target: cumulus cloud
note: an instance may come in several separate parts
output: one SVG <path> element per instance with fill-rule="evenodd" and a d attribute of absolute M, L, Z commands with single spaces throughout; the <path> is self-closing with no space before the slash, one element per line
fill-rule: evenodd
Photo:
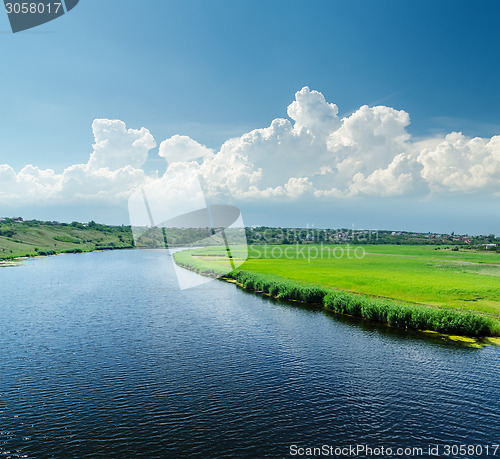
<path fill-rule="evenodd" d="M 295 121 L 294 128 L 296 131 L 307 130 L 315 136 L 319 138 L 323 138 L 338 127 L 339 121 L 337 116 L 338 112 L 338 108 L 335 104 L 326 102 L 322 93 L 314 90 L 312 92 L 307 86 L 295 93 L 295 100 L 288 106 L 287 113 L 290 118 Z"/>
<path fill-rule="evenodd" d="M 350 192 L 354 195 L 360 194 L 382 196 L 392 196 L 404 194 L 417 190 L 417 186 L 422 184 L 420 177 L 421 166 L 418 162 L 404 154 L 398 154 L 386 168 L 377 169 L 367 176 L 360 172 L 357 173 L 353 176 L 351 185 L 349 187 Z"/>
<path fill-rule="evenodd" d="M 280 118 L 273 120 L 269 127 L 254 130 L 239 137 L 225 142 L 217 153 L 205 159 L 199 168 L 199 172 L 204 178 L 209 191 L 215 195 L 228 194 L 236 198 L 279 197 L 295 198 L 311 192 L 317 197 L 345 196 L 362 193 L 373 193 L 381 195 L 393 195 L 411 191 L 412 185 L 418 181 L 413 177 L 419 170 L 411 156 L 410 137 L 406 129 L 410 122 L 408 113 L 388 107 L 362 107 L 350 116 L 339 120 L 337 106 L 327 102 L 322 94 L 306 87 L 295 94 L 295 100 L 288 106 L 288 113 L 292 121 Z M 406 165 L 410 171 L 403 170 Z"/>
<path fill-rule="evenodd" d="M 154 179 L 146 174 L 140 167 L 147 157 L 148 151 L 156 145 L 153 137 L 145 127 L 138 130 L 128 129 L 123 121 L 115 120 L 99 119 L 94 121 L 92 126 L 95 140 L 94 148 L 87 163 L 72 165 L 57 173 L 51 169 L 41 169 L 37 166 L 27 165 L 18 172 L 8 165 L 0 165 L 0 202 L 10 205 L 43 204 L 47 205 L 68 204 L 79 202 L 95 202 L 118 203 L 128 197 L 132 190 Z"/>
<path fill-rule="evenodd" d="M 205 181 L 207 189 L 212 196 L 228 195 L 242 199 L 271 198 L 295 198 L 312 193 L 316 198 L 334 198 L 361 195 L 392 196 L 443 191 L 462 192 L 499 189 L 500 165 L 498 136 L 491 139 L 471 139 L 459 134 L 451 134 L 445 139 L 413 140 L 407 130 L 411 120 L 407 112 L 384 106 L 363 106 L 350 115 L 339 119 L 337 106 L 327 102 L 322 94 L 307 87 L 297 92 L 287 111 L 292 121 L 278 118 L 272 121 L 269 127 L 254 130 L 239 137 L 226 141 L 216 153 L 206 156 L 198 169 Z M 186 161 L 183 167 L 189 167 Z"/>
<path fill-rule="evenodd" d="M 315 173 L 317 162 L 322 160 L 318 156 L 326 154 L 326 146 L 319 147 L 311 134 L 306 131 L 296 132 L 289 120 L 281 119 L 275 119 L 269 127 L 252 131 L 238 138 L 229 140 L 223 144 L 219 152 L 203 164 L 201 170 L 208 181 L 212 176 L 216 179 L 217 183 L 228 188 L 232 192 L 244 192 L 251 185 L 266 188 L 285 184 L 289 178 L 296 175 L 303 176 Z"/>
<path fill-rule="evenodd" d="M 55 197 L 61 189 L 61 176 L 50 169 L 43 170 L 38 167 L 31 165 L 24 166 L 17 174 L 14 169 L 5 164 L 0 166 L 0 202 L 5 204 L 16 203 L 47 202 Z"/>
<path fill-rule="evenodd" d="M 428 182 L 432 191 L 470 192 L 480 190 L 500 191 L 500 136 L 495 136 L 490 139 L 474 138 L 469 138 L 460 133 L 454 132 L 446 136 L 443 141 L 433 148 L 426 148 L 418 155 L 418 160 L 422 165 L 422 178 Z"/>
<path fill-rule="evenodd" d="M 95 142 L 93 152 L 88 163 L 93 169 L 108 168 L 114 170 L 129 166 L 136 168 L 142 167 L 147 158 L 148 152 L 156 146 L 156 142 L 148 130 L 143 127 L 139 130 L 133 129 L 127 129 L 125 123 L 119 120 L 99 119 L 95 119 L 92 126 Z"/>
<path fill-rule="evenodd" d="M 407 130 L 411 120 L 407 112 L 384 106 L 363 106 L 350 115 L 340 118 L 336 104 L 327 102 L 321 93 L 305 87 L 297 92 L 287 111 L 290 119 L 276 118 L 267 126 L 225 141 L 218 150 L 212 150 L 187 136 L 175 135 L 160 143 L 159 155 L 168 161 L 167 175 L 193 168 L 201 176 L 207 199 L 260 200 L 338 199 L 354 196 L 389 196 L 436 193 L 470 193 L 477 192 L 498 193 L 500 189 L 500 135 L 488 139 L 467 137 L 461 133 L 452 133 L 444 138 L 431 138 L 424 141 L 412 139 Z M 142 168 L 150 150 L 157 145 L 147 128 L 133 129 L 118 120 L 96 119 L 92 125 L 95 141 L 87 163 L 71 165 L 61 172 L 29 165 L 17 172 L 8 165 L 0 165 L 0 203 L 65 203 L 90 202 L 124 203 L 133 191 L 159 178 L 148 174 Z"/>
<path fill-rule="evenodd" d="M 159 155 L 165 158 L 169 163 L 190 161 L 198 159 L 209 159 L 213 154 L 213 150 L 199 143 L 187 136 L 175 135 L 160 143 Z"/>
<path fill-rule="evenodd" d="M 383 106 L 370 107 L 363 106 L 350 116 L 343 119 L 340 127 L 330 135 L 327 141 L 329 150 L 333 153 L 335 166 L 338 172 L 338 181 L 337 186 L 350 189 L 353 178 L 359 174 L 368 175 L 376 171 L 387 168 L 398 155 L 409 153 L 409 135 L 406 130 L 410 122 L 409 116 L 406 112 Z"/>
<path fill-rule="evenodd" d="M 61 175 L 61 188 L 58 194 L 58 198 L 65 200 L 93 201 L 97 202 L 102 201 L 110 203 L 119 203 L 128 198 L 132 191 L 150 182 L 153 178 L 148 176 L 143 170 L 128 166 L 113 170 L 106 168 L 95 169 L 88 164 L 80 164 L 71 166 L 65 169 Z"/>
<path fill-rule="evenodd" d="M 286 191 L 291 197 L 295 197 L 300 196 L 306 193 L 314 191 L 314 187 L 310 180 L 306 177 L 299 178 L 290 178 L 288 182 L 286 183 L 284 187 Z"/>
<path fill-rule="evenodd" d="M 332 156 L 326 145 L 327 136 L 338 127 L 341 121 L 337 118 L 338 106 L 327 102 L 322 94 L 306 87 L 295 94 L 295 100 L 288 106 L 288 113 L 294 123 L 287 119 L 280 118 L 273 120 L 269 127 L 256 129 L 237 138 L 230 139 L 224 143 L 216 154 L 206 156 L 200 167 L 200 173 L 204 178 L 209 192 L 217 196 L 227 194 L 237 198 L 251 198 L 274 197 L 289 195 L 295 197 L 299 195 L 297 187 L 293 186 L 286 187 L 290 178 L 304 178 L 314 176 L 326 164 L 330 164 Z M 194 157 L 199 147 L 195 146 L 193 155 L 188 157 Z M 168 172 L 176 169 L 169 168 Z"/>

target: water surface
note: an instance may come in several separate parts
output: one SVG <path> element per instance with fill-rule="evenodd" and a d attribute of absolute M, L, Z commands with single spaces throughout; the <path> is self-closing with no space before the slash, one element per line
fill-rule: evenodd
<path fill-rule="evenodd" d="M 449 344 L 350 319 L 343 319 L 318 310 L 278 303 L 243 291 L 219 280 L 187 291 L 177 291 L 170 259 L 162 252 L 118 251 L 51 257 L 23 262 L 21 266 L 0 268 L 0 452 L 6 457 L 55 458 L 288 457 L 291 443 L 307 447 L 326 445 L 341 446 L 362 443 L 374 446 L 426 446 L 430 444 L 491 444 L 500 442 L 499 347 L 475 349 Z"/>

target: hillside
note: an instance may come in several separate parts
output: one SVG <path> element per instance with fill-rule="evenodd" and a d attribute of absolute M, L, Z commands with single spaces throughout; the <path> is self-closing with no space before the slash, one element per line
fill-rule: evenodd
<path fill-rule="evenodd" d="M 123 226 L 111 226 L 103 225 L 92 222 L 86 225 L 76 222 L 71 223 L 45 222 L 35 220 L 27 221 L 15 221 L 11 219 L 4 219 L 0 224 L 0 259 L 10 259 L 27 256 L 48 255 L 59 253 L 74 253 L 98 250 L 130 248 L 134 247 L 133 237 L 129 227 Z"/>

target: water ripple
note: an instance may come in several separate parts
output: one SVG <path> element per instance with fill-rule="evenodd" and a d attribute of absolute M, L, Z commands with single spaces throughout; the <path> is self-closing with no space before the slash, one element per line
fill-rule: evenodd
<path fill-rule="evenodd" d="M 185 292 L 176 291 L 168 259 L 152 253 L 122 251 L 49 258 L 25 262 L 23 267 L 0 270 L 0 312 L 4 321 L 0 341 L 0 454 L 4 457 L 56 458 L 113 457 L 161 458 L 166 457 L 287 457 L 290 443 L 312 446 L 364 443 L 375 446 L 421 446 L 433 443 L 494 443 L 500 436 L 498 374 L 500 355 L 499 348 L 471 349 L 450 345 L 310 309 L 272 302 L 218 281 Z"/>

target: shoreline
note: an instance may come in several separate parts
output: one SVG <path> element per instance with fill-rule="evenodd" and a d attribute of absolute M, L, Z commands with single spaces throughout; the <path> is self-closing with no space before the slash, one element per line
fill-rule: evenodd
<path fill-rule="evenodd" d="M 249 272 L 238 270 L 227 273 L 217 272 L 216 268 L 210 269 L 203 269 L 175 260 L 176 264 L 184 268 L 202 275 L 223 280 L 234 284 L 247 291 L 280 300 L 292 301 L 317 307 L 330 312 L 356 317 L 375 323 L 427 333 L 434 333 L 449 337 L 455 341 L 476 343 L 478 339 L 487 340 L 491 343 L 500 344 L 500 322 L 480 313 L 451 308 L 434 307 L 417 304 L 412 305 L 398 302 L 387 298 L 376 298 L 330 288 L 325 288 L 304 282 L 296 282 L 279 276 Z"/>
<path fill-rule="evenodd" d="M 321 287 L 304 282 L 298 282 L 277 276 L 237 270 L 229 273 L 217 272 L 216 268 L 209 270 L 203 270 L 175 260 L 175 252 L 172 255 L 177 265 L 206 277 L 210 277 L 232 283 L 246 291 L 270 298 L 312 306 L 332 313 L 359 318 L 374 323 L 446 337 L 456 342 L 482 345 L 477 340 L 486 340 L 488 344 L 500 344 L 500 326 L 499 322 L 480 313 L 449 308 L 438 308 L 417 304 L 413 305 L 400 303 L 384 298 L 374 298 L 350 292 Z M 52 255 L 22 256 L 0 260 L 0 267 L 18 266 L 21 261 L 57 255 L 75 254 L 75 252 L 60 252 Z M 89 253 L 113 250 L 131 250 L 135 247 L 116 247 L 112 249 L 96 249 L 78 253 Z"/>
<path fill-rule="evenodd" d="M 447 341 L 464 345 L 471 347 L 479 348 L 485 345 L 496 345 L 500 346 L 500 336 L 471 337 L 462 335 L 455 335 L 429 330 L 408 328 L 408 330 L 421 333 L 428 336 L 435 336 Z M 233 284 L 249 293 L 253 293 L 273 300 L 282 301 L 289 303 L 298 303 L 303 306 L 309 306 L 336 315 L 355 318 L 363 321 L 370 322 L 375 325 L 382 326 L 391 327 L 391 325 L 386 323 L 371 321 L 362 317 L 343 313 L 339 313 L 324 306 L 324 304 L 318 303 L 309 303 L 299 300 L 277 298 L 268 293 L 261 291 L 251 291 L 245 288 L 243 284 L 233 279 L 222 276 L 222 277 L 214 278 L 220 280 Z M 403 329 L 400 327 L 392 327 L 394 328 Z"/>
<path fill-rule="evenodd" d="M 103 252 L 117 250 L 132 250 L 136 247 L 115 247 L 113 248 L 97 248 L 93 250 L 69 251 L 63 251 L 52 254 L 23 255 L 16 257 L 12 257 L 0 258 L 0 267 L 5 266 L 16 266 L 20 262 L 24 260 L 29 260 L 42 258 L 63 255 L 73 255 L 87 253 Z"/>

